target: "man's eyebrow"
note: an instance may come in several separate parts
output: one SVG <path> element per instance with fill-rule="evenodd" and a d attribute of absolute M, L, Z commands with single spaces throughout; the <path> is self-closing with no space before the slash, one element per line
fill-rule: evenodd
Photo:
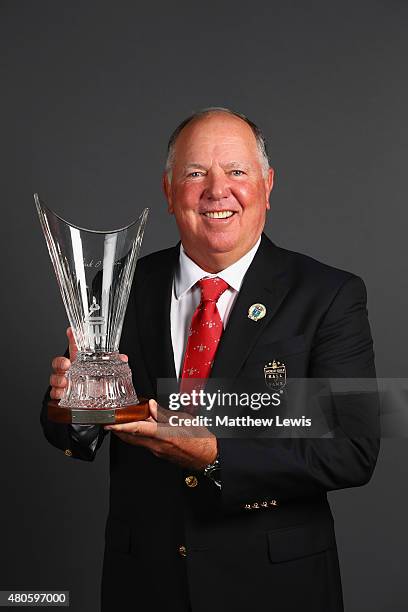
<path fill-rule="evenodd" d="M 238 168 L 246 170 L 250 169 L 251 167 L 249 164 L 237 161 L 231 161 L 220 165 L 225 169 L 234 169 Z M 184 171 L 188 171 L 188 170 L 193 168 L 207 171 L 207 167 L 199 163 L 187 163 L 183 168 Z"/>
<path fill-rule="evenodd" d="M 237 161 L 232 161 L 225 164 L 222 164 L 222 167 L 226 169 L 235 169 L 237 168 L 246 170 L 250 169 L 251 166 L 249 164 Z"/>
<path fill-rule="evenodd" d="M 207 168 L 201 164 L 197 163 L 189 163 L 183 167 L 183 170 L 186 171 L 190 169 L 194 168 L 202 170 L 207 170 Z"/>

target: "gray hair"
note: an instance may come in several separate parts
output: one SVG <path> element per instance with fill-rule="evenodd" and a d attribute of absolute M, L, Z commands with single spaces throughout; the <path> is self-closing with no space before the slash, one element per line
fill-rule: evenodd
<path fill-rule="evenodd" d="M 210 115 L 218 113 L 225 113 L 239 118 L 249 125 L 254 135 L 259 153 L 263 174 L 266 176 L 270 165 L 266 142 L 262 132 L 260 128 L 246 116 L 240 113 L 234 111 L 228 108 L 220 107 L 208 107 L 195 112 L 181 122 L 172 133 L 168 142 L 165 170 L 170 180 L 171 178 L 175 155 L 175 147 L 176 141 L 181 131 L 191 122 Z"/>

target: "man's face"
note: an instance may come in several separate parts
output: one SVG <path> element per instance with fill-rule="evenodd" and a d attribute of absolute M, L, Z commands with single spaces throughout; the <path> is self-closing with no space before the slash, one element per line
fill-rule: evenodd
<path fill-rule="evenodd" d="M 192 122 L 183 129 L 176 142 L 172 178 L 164 177 L 164 188 L 168 202 L 168 211 L 175 216 L 182 243 L 188 255 L 202 267 L 209 271 L 219 263 L 226 267 L 241 257 L 253 247 L 262 232 L 265 222 L 266 211 L 269 207 L 269 196 L 273 182 L 273 172 L 271 168 L 267 176 L 263 176 L 260 155 L 253 132 L 247 124 L 239 118 L 223 113 L 217 113 Z"/>

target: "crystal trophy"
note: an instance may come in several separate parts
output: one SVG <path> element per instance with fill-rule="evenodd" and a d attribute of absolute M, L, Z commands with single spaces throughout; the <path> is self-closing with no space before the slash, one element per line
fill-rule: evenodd
<path fill-rule="evenodd" d="M 149 209 L 145 208 L 136 221 L 121 229 L 109 231 L 97 231 L 80 228 L 59 217 L 40 200 L 38 194 L 34 194 L 35 203 L 66 311 L 78 351 L 66 375 L 68 383 L 60 400 L 50 400 L 48 404 L 48 418 L 55 422 L 86 424 L 122 423 L 149 418 L 148 401 L 137 397 L 132 381 L 132 374 L 128 364 L 119 358 L 119 343 L 126 309 Z"/>

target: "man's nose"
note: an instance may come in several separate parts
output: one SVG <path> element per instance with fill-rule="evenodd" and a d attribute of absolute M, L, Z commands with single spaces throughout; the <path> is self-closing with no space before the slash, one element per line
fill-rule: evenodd
<path fill-rule="evenodd" d="M 207 182 L 205 192 L 205 196 L 210 200 L 219 200 L 228 197 L 230 194 L 228 179 L 224 172 L 210 172 L 207 177 Z"/>

